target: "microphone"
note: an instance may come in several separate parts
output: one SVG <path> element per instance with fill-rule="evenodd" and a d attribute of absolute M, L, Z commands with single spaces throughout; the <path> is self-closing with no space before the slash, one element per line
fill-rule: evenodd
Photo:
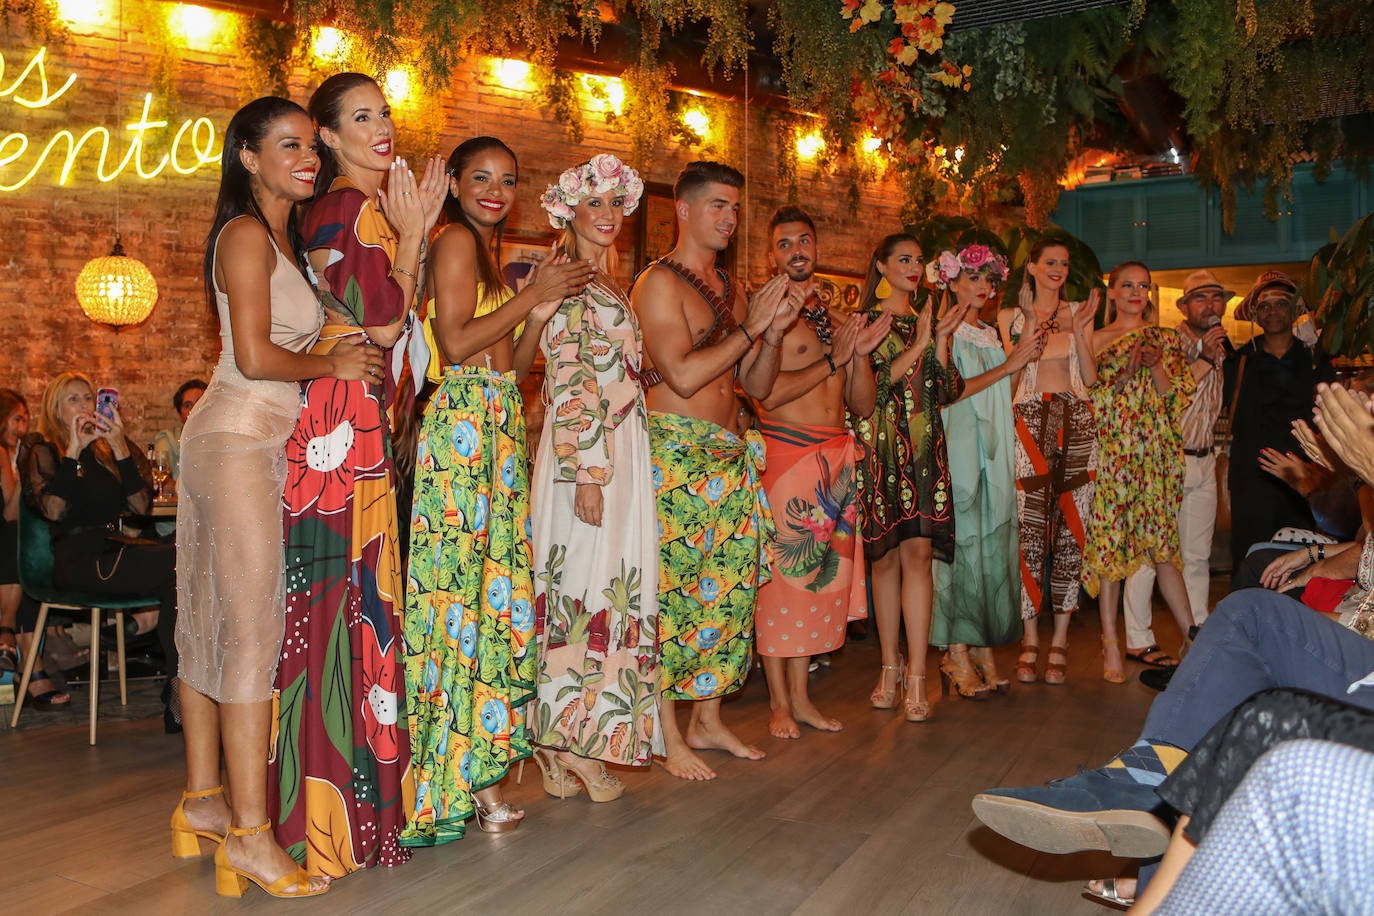
<path fill-rule="evenodd" d="M 1204 330 L 1208 330 L 1221 324 L 1221 317 L 1212 312 L 1203 318 L 1201 324 Z M 1221 345 L 1222 349 L 1228 353 L 1234 353 L 1234 347 L 1229 338 L 1224 336 Z"/>

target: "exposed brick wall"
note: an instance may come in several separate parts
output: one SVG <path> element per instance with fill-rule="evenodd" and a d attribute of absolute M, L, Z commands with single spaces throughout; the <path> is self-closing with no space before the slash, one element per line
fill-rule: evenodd
<path fill-rule="evenodd" d="M 108 253 L 113 237 L 116 191 L 95 179 L 95 155 L 87 149 L 67 185 L 57 186 L 57 168 L 49 162 L 26 188 L 0 195 L 0 286 L 8 311 L 4 346 L 0 346 L 0 385 L 19 388 L 36 414 L 47 377 L 66 368 L 86 371 L 98 385 L 117 385 L 130 435 L 144 443 L 176 419 L 169 399 L 182 379 L 208 376 L 218 355 L 217 329 L 200 292 L 200 263 L 218 178 L 215 165 L 187 177 L 167 171 L 149 182 L 127 174 L 119 182 L 120 227 L 127 252 L 147 264 L 158 281 L 161 299 L 148 322 L 116 334 L 83 316 L 74 295 L 75 278 L 87 259 Z M 585 140 L 571 144 L 564 125 L 538 109 L 530 92 L 512 92 L 497 85 L 489 69 L 476 61 L 458 73 L 442 101 L 443 126 L 422 131 L 406 116 L 407 102 L 397 103 L 401 132 L 397 148 L 415 162 L 432 146 L 444 156 L 461 140 L 482 132 L 503 138 L 517 153 L 521 169 L 520 201 L 510 223 L 516 234 L 550 232 L 535 198 L 561 170 L 602 150 L 627 155 L 627 138 L 608 129 L 599 111 L 585 111 Z M 119 49 L 113 24 L 76 27 L 67 46 L 49 48 L 46 64 L 52 92 L 74 71 L 78 82 L 50 107 L 31 111 L 0 97 L 0 138 L 12 131 L 27 133 L 31 144 L 24 156 L 0 169 L 0 182 L 10 183 L 26 171 L 55 131 L 127 124 L 139 115 L 143 93 L 151 90 L 149 41 L 138 29 L 140 0 L 124 3 L 127 43 Z M 804 163 L 799 168 L 800 201 L 818 222 L 823 268 L 858 272 L 874 239 L 899 227 L 900 194 L 890 180 L 864 187 L 857 217 L 850 217 L 848 179 L 842 169 L 829 176 Z M 732 131 L 719 157 L 748 172 L 747 217 L 741 224 L 740 261 L 754 284 L 767 277 L 765 226 L 773 209 L 785 202 L 786 192 L 776 174 L 776 138 L 767 113 L 750 112 L 747 152 L 738 130 Z M 221 130 L 239 104 L 242 81 L 230 47 L 184 51 L 176 76 L 176 110 L 155 96 L 151 115 L 173 121 L 204 114 Z M 38 45 L 14 23 L 0 43 L 6 65 L 0 91 L 9 87 Z M 660 151 L 645 180 L 669 184 L 683 164 L 701 155 L 674 147 Z M 314 84 L 303 70 L 294 76 L 290 95 L 304 104 Z M 121 159 L 127 144 L 120 128 L 111 144 L 110 161 Z M 35 75 L 18 94 L 31 96 L 39 90 Z M 635 232 L 629 224 L 622 237 L 627 253 Z M 122 79 L 123 106 L 116 119 L 116 94 Z M 146 163 L 166 150 L 154 144 Z"/>

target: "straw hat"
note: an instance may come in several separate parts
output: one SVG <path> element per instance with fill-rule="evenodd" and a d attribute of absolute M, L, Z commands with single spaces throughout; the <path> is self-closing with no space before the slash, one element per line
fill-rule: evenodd
<path fill-rule="evenodd" d="M 1283 291 L 1293 299 L 1294 314 L 1298 315 L 1307 311 L 1307 307 L 1300 293 L 1298 282 L 1286 273 L 1270 269 L 1259 276 L 1236 310 L 1235 315 L 1236 319 L 1242 321 L 1253 321 L 1254 308 L 1263 292 L 1276 288 Z"/>
<path fill-rule="evenodd" d="M 1177 301 L 1177 305 L 1181 307 L 1189 298 L 1196 294 L 1220 291 L 1225 295 L 1228 301 L 1237 294 L 1234 290 L 1226 289 L 1216 277 L 1213 272 L 1207 269 L 1200 269 L 1189 274 L 1184 281 L 1182 294 Z"/>

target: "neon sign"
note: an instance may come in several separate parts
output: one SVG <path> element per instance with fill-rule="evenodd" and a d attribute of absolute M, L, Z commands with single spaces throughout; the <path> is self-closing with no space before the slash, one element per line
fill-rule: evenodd
<path fill-rule="evenodd" d="M 78 165 L 78 160 L 85 148 L 98 149 L 94 173 L 100 183 L 108 183 L 131 169 L 139 179 L 153 179 L 170 167 L 176 174 L 189 175 L 204 166 L 218 162 L 215 127 L 207 117 L 182 120 L 173 131 L 168 120 L 152 118 L 152 94 L 144 94 L 139 118 L 123 126 L 130 135 L 123 157 L 110 167 L 111 130 L 102 126 L 93 127 L 78 136 L 73 129 L 63 128 L 54 133 L 35 158 L 25 160 L 32 144 L 29 134 L 18 131 L 0 134 L 0 192 L 14 192 L 31 183 L 48 162 L 61 163 L 57 184 L 65 186 Z M 23 70 L 8 85 L 5 81 L 5 58 L 0 52 L 0 105 L 7 100 L 29 110 L 47 108 L 71 89 L 79 77 L 73 72 L 54 90 L 47 73 L 45 46 L 32 54 Z M 151 163 L 145 160 L 153 155 L 148 149 L 149 139 L 164 139 L 169 131 L 172 138 L 167 151 Z"/>

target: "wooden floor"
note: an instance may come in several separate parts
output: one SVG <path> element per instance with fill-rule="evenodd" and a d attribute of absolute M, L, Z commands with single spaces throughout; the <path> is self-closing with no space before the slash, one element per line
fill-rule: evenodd
<path fill-rule="evenodd" d="M 442 848 L 420 850 L 404 868 L 367 870 L 342 880 L 320 900 L 275 903 L 254 887 L 239 901 L 214 896 L 211 857 L 175 861 L 169 854 L 168 817 L 176 802 L 183 774 L 180 738 L 163 735 L 160 718 L 131 721 L 101 717 L 99 746 L 88 748 L 81 708 L 51 726 L 0 732 L 0 790 L 4 909 L 14 913 L 183 913 L 262 912 L 282 907 L 294 914 L 408 912 L 466 913 L 867 914 L 1107 914 L 1079 894 L 1086 878 L 1116 874 L 1124 864 L 1103 855 L 1045 856 L 1011 844 L 982 827 L 970 813 L 969 798 L 987 786 L 1032 784 L 1103 760 L 1135 737 L 1153 694 L 1134 680 L 1119 687 L 1102 682 L 1096 623 L 1074 625 L 1069 686 L 1014 685 L 1010 695 L 983 702 L 939 701 L 929 724 L 905 724 L 896 713 L 871 710 L 866 699 L 879 667 L 875 640 L 853 643 L 812 679 L 812 693 L 824 710 L 844 719 L 846 731 L 831 735 L 807 730 L 800 741 L 783 741 L 767 736 L 767 695 L 760 672 L 726 708 L 726 719 L 768 752 L 767 760 L 748 762 L 711 754 L 719 779 L 694 785 L 671 778 L 661 767 L 626 774 L 629 792 L 616 803 L 594 805 L 583 796 L 564 802 L 543 796 L 536 773 L 507 794 L 529 812 L 525 825 L 513 834 L 489 836 L 472 829 L 466 839 Z M 998 651 L 999 665 L 1009 675 L 1015 647 Z M 117 691 L 105 691 L 106 704 L 117 710 Z M 25 710 L 25 719 L 51 714 Z"/>

